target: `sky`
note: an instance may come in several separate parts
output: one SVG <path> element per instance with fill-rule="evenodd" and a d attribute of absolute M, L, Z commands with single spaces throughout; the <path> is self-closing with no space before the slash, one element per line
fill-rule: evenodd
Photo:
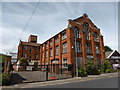
<path fill-rule="evenodd" d="M 68 23 L 68 19 L 75 19 L 81 16 L 85 13 L 87 13 L 89 18 L 92 20 L 95 25 L 99 28 L 101 32 L 104 37 L 104 44 L 107 45 L 113 49 L 118 49 L 118 6 L 116 1 L 116 3 L 112 2 L 40 2 L 37 8 L 24 32 L 24 28 L 26 24 L 30 18 L 34 9 L 36 8 L 37 2 L 2 2 L 2 4 L 0 8 L 1 13 L 0 14 L 0 36 L 3 38 L 0 38 L 0 42 L 2 42 L 0 45 L 0 53 L 17 52 L 17 48 L 19 43 L 20 38 L 23 41 L 27 41 L 27 40 L 30 34 L 39 36 L 38 37 L 38 43 L 42 43 L 59 32 L 66 28 L 67 28 Z M 22 37 L 21 35 L 22 33 Z"/>

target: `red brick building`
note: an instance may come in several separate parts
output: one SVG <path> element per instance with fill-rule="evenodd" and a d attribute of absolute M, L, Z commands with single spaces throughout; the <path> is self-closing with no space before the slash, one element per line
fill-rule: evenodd
<path fill-rule="evenodd" d="M 32 42 L 31 44 L 31 40 L 27 42 L 22 42 L 21 40 L 19 45 L 18 52 L 19 50 L 18 55 L 19 58 L 24 56 L 23 53 L 27 53 L 26 49 L 25 51 L 23 45 L 27 45 L 29 46 L 28 49 L 29 49 L 31 45 L 40 46 L 40 51 L 37 52 L 39 58 L 37 59 L 40 61 L 40 65 L 55 64 L 64 64 L 62 65 L 58 65 L 60 66 L 56 68 L 67 68 L 67 64 L 73 64 L 75 69 L 76 67 L 76 62 L 78 66 L 82 66 L 85 67 L 86 63 L 89 60 L 91 60 L 95 63 L 104 63 L 105 58 L 104 45 L 103 37 L 100 32 L 100 29 L 95 26 L 94 24 L 89 18 L 87 14 L 84 14 L 84 15 L 76 19 L 72 20 L 68 20 L 68 28 L 65 29 L 60 32 L 43 43 L 41 44 L 37 44 L 36 42 Z M 35 53 L 31 52 L 33 53 L 28 53 L 28 56 L 25 57 L 29 60 L 31 55 L 32 58 L 30 59 L 33 59 Z"/>
<path fill-rule="evenodd" d="M 28 39 L 28 42 L 25 42 L 20 40 L 18 48 L 18 55 L 17 59 L 20 60 L 21 58 L 22 57 L 23 57 L 30 62 L 33 61 L 34 61 L 38 60 L 36 61 L 40 60 L 40 44 L 37 43 L 37 36 L 33 35 L 30 35 Z"/>

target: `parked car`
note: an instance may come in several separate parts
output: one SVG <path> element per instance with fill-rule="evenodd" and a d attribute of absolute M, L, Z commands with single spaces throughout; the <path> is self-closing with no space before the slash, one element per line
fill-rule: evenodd
<path fill-rule="evenodd" d="M 113 64 L 113 69 L 120 69 L 120 64 Z"/>

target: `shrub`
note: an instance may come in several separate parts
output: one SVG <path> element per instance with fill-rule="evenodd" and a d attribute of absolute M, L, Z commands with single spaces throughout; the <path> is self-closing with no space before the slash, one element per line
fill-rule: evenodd
<path fill-rule="evenodd" d="M 100 65 L 99 67 L 96 63 L 96 65 L 92 62 L 88 62 L 87 64 L 86 71 L 88 75 L 97 75 L 101 74 Z"/>
<path fill-rule="evenodd" d="M 107 59 L 104 64 L 104 72 L 107 73 L 111 73 L 112 71 L 112 67 Z"/>
<path fill-rule="evenodd" d="M 2 79 L 2 86 L 5 85 L 9 85 L 10 83 L 10 79 L 11 79 L 10 75 L 6 73 L 2 73 L 1 75 Z"/>
<path fill-rule="evenodd" d="M 78 70 L 78 77 L 86 77 L 87 75 L 86 69 L 85 71 L 81 66 Z"/>
<path fill-rule="evenodd" d="M 20 60 L 20 65 L 27 65 L 28 63 L 26 60 L 25 58 L 24 60 L 23 56 Z"/>

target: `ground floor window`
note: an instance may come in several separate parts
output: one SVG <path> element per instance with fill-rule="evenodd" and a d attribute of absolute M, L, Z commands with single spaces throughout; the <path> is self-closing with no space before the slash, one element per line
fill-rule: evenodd
<path fill-rule="evenodd" d="M 63 68 L 68 68 L 67 62 L 69 61 L 67 59 L 63 59 Z"/>

